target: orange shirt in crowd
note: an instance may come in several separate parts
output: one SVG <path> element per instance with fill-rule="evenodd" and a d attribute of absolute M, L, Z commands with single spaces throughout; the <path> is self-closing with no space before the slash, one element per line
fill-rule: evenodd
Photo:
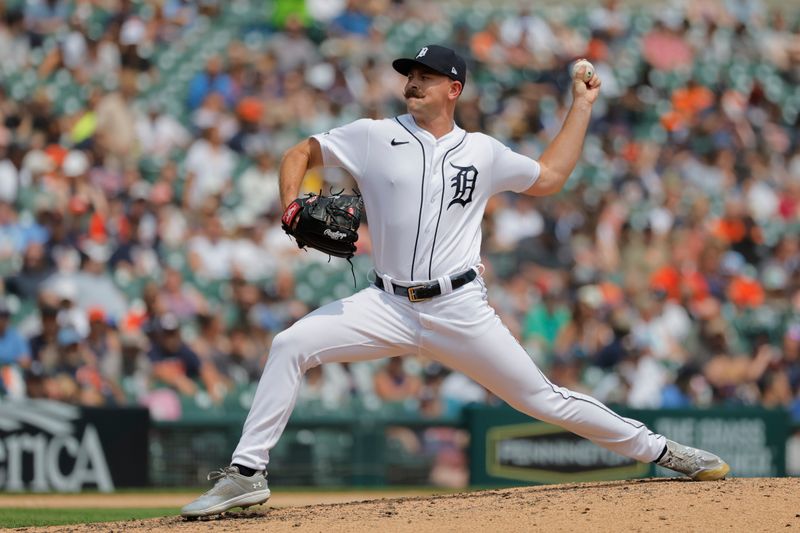
<path fill-rule="evenodd" d="M 747 277 L 739 276 L 732 281 L 728 288 L 728 296 L 731 301 L 739 307 L 748 307 L 753 308 L 758 307 L 763 304 L 765 298 L 765 294 L 763 289 L 757 280 Z"/>

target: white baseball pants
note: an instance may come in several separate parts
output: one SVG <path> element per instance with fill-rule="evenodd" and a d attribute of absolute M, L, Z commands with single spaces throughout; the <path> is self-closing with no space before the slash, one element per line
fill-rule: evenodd
<path fill-rule="evenodd" d="M 286 425 L 294 406 L 303 375 L 309 368 L 328 362 L 356 362 L 416 353 L 465 374 L 520 411 L 537 419 L 560 426 L 614 452 L 644 462 L 650 462 L 658 458 L 665 445 L 665 438 L 648 430 L 643 423 L 620 416 L 594 398 L 551 384 L 508 330 L 487 302 L 485 285 L 480 277 L 454 292 L 417 303 L 371 286 L 351 296 L 319 308 L 276 336 L 232 462 L 258 470 L 265 469 L 269 459 L 269 450 L 275 446 Z"/>

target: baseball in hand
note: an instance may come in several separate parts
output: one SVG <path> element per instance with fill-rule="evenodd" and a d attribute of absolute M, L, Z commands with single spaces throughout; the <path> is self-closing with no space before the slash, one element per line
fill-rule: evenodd
<path fill-rule="evenodd" d="M 594 66 L 586 59 L 580 59 L 573 63 L 571 70 L 571 76 L 573 79 L 577 79 L 579 74 L 580 68 L 585 66 L 586 68 L 584 75 L 583 81 L 587 82 L 591 79 L 594 74 L 595 70 Z"/>

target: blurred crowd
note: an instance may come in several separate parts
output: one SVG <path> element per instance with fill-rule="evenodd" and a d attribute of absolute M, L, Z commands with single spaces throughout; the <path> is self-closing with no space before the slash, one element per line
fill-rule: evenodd
<path fill-rule="evenodd" d="M 755 0 L 678 2 L 665 7 L 625 7 L 612 0 L 601 5 L 511 8 L 401 0 L 279 0 L 275 2 L 202 0 L 30 0 L 0 4 L 0 181 L 0 395 L 57 399 L 87 405 L 148 405 L 156 418 L 177 418 L 188 408 L 246 407 L 268 353 L 271 337 L 321 303 L 355 289 L 307 283 L 302 273 L 315 263 L 332 272 L 341 266 L 320 253 L 300 251 L 281 229 L 276 167 L 284 150 L 302 138 L 361 117 L 384 117 L 403 113 L 402 78 L 391 69 L 390 60 L 431 42 L 447 43 L 468 58 L 470 74 L 457 110 L 457 122 L 468 131 L 483 131 L 536 158 L 558 130 L 569 105 L 568 63 L 582 56 L 593 62 L 603 82 L 581 163 L 562 194 L 544 199 L 501 194 L 490 201 L 484 222 L 483 247 L 490 302 L 552 381 L 610 403 L 642 408 L 753 404 L 786 408 L 800 421 L 800 20 L 797 10 L 769 9 Z M 308 371 L 299 398 L 301 409 L 390 408 L 431 417 L 456 415 L 465 403 L 499 401 L 479 385 L 430 361 L 409 357 L 370 363 L 328 365 Z M 352 179 L 339 170 L 310 172 L 303 186 L 308 192 L 353 187 Z M 362 231 L 357 259 L 369 262 L 370 238 Z"/>

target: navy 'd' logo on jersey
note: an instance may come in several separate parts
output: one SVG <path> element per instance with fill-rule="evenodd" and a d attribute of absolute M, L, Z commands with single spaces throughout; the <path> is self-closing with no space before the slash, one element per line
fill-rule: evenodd
<path fill-rule="evenodd" d="M 463 207 L 472 201 L 472 194 L 473 194 L 478 173 L 477 169 L 472 165 L 465 167 L 457 166 L 450 163 L 450 166 L 458 171 L 456 175 L 450 178 L 451 186 L 455 189 L 454 196 L 448 205 L 447 210 L 454 204 L 459 204 Z"/>

